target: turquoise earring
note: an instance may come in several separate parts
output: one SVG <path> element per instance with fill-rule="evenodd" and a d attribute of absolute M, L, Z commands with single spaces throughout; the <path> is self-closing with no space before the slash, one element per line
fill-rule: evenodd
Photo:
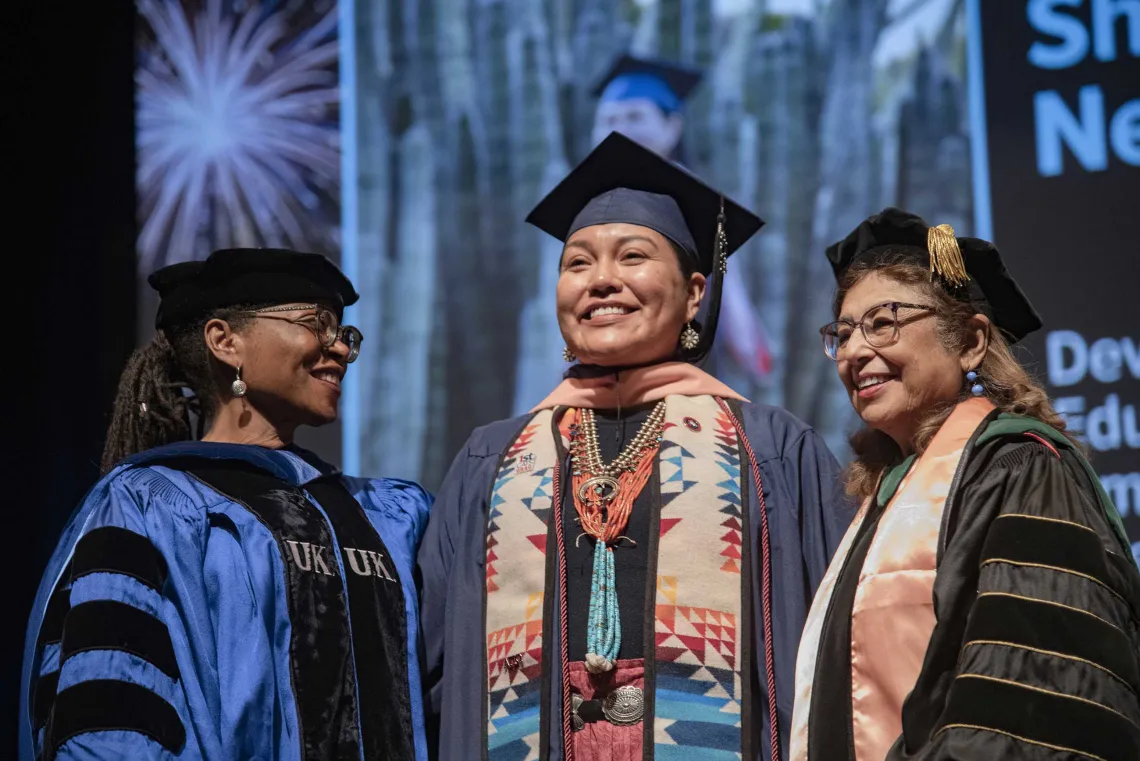
<path fill-rule="evenodd" d="M 978 373 L 975 371 L 969 371 L 966 375 L 967 382 L 971 384 L 970 391 L 973 396 L 982 396 L 984 392 L 984 388 L 978 378 Z"/>

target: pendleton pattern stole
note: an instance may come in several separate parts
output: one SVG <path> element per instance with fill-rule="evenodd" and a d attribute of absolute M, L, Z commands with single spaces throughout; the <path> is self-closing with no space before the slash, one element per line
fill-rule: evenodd
<path fill-rule="evenodd" d="M 742 605 L 748 593 L 742 537 L 747 535 L 742 492 L 742 449 L 735 427 L 712 396 L 669 396 L 658 462 L 661 498 L 656 566 L 655 644 L 655 661 L 647 671 L 647 689 L 652 689 L 655 707 L 652 728 L 653 758 L 663 760 L 741 759 L 745 679 L 741 674 L 748 634 L 743 624 Z M 485 625 L 488 675 L 488 761 L 526 761 L 541 759 L 543 658 L 560 656 L 544 650 L 544 641 L 550 641 L 549 622 L 544 620 L 547 584 L 547 541 L 553 509 L 553 479 L 558 450 L 552 434 L 553 411 L 539 411 L 506 452 L 493 487 L 487 528 Z"/>

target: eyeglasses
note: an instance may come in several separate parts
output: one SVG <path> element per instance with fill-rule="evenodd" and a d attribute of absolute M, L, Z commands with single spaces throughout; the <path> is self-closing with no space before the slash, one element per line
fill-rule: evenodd
<path fill-rule="evenodd" d="M 846 345 L 857 327 L 861 330 L 868 345 L 879 349 L 898 342 L 900 324 L 905 324 L 929 315 L 921 315 L 908 320 L 899 320 L 898 313 L 899 308 L 918 309 L 932 313 L 932 307 L 922 305 L 899 302 L 889 302 L 871 307 L 859 321 L 840 320 L 827 324 L 820 329 L 825 352 L 830 359 L 837 361 L 840 349 Z"/>
<path fill-rule="evenodd" d="M 292 305 L 260 309 L 248 313 L 255 317 L 279 320 L 303 326 L 313 331 L 324 349 L 330 349 L 339 341 L 344 343 L 348 348 L 347 363 L 354 362 L 359 354 L 363 334 L 355 327 L 350 325 L 340 325 L 337 316 L 328 308 L 314 304 L 307 305 Z M 271 316 L 265 313 L 296 311 L 314 309 L 317 313 L 294 319 Z"/>

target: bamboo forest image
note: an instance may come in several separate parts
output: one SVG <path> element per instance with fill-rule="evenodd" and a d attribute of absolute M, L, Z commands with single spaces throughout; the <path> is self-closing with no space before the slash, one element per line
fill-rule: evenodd
<path fill-rule="evenodd" d="M 347 0 L 298 3 L 279 0 L 140 0 L 136 69 L 139 212 L 140 335 L 149 339 L 155 301 L 144 277 L 155 267 L 229 246 L 286 246 L 324 253 L 344 267 L 363 296 L 346 317 L 365 334 L 362 354 L 350 372 L 341 406 L 342 464 L 356 472 L 414 479 L 434 489 L 474 427 L 527 411 L 550 391 L 566 369 L 553 305 L 561 243 L 523 223 L 528 210 L 614 128 L 690 170 L 761 216 L 766 226 L 730 259 L 717 344 L 705 367 L 751 400 L 785 407 L 817 428 L 840 459 L 855 420 L 817 331 L 830 317 L 834 283 L 822 251 L 870 214 L 896 204 L 969 236 L 973 218 L 966 104 L 964 0 Z M 669 81 L 678 107 L 666 110 L 614 96 L 607 83 L 621 67 L 649 63 Z"/>
<path fill-rule="evenodd" d="M 355 279 L 363 297 L 353 316 L 368 338 L 353 372 L 359 386 L 356 409 L 360 471 L 412 478 L 436 486 L 474 426 L 527 411 L 556 384 L 565 368 L 553 305 L 561 243 L 522 223 L 529 209 L 607 132 L 597 94 L 600 82 L 622 54 L 673 63 L 700 76 L 679 113 L 679 141 L 670 156 L 766 219 L 765 229 L 731 258 L 716 351 L 707 368 L 751 400 L 783 406 L 818 428 L 841 458 L 854 421 L 834 368 L 821 349 L 818 327 L 829 320 L 834 282 L 822 251 L 872 212 L 897 204 L 970 235 L 972 216 L 964 68 L 966 24 L 961 0 L 833 0 L 829 2 L 526 0 L 361 0 L 354 4 L 357 226 Z"/>

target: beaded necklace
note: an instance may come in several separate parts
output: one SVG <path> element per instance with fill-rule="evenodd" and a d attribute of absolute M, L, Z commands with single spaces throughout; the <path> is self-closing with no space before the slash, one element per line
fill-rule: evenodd
<path fill-rule="evenodd" d="M 594 412 L 590 409 L 579 409 L 569 426 L 571 463 L 573 474 L 573 501 L 584 534 L 594 538 L 595 546 L 587 630 L 586 667 L 592 674 L 611 670 L 617 657 L 621 639 L 620 615 L 615 581 L 613 547 L 623 536 L 636 498 L 648 481 L 662 438 L 666 402 L 658 402 L 633 439 L 610 464 L 602 463 Z"/>

